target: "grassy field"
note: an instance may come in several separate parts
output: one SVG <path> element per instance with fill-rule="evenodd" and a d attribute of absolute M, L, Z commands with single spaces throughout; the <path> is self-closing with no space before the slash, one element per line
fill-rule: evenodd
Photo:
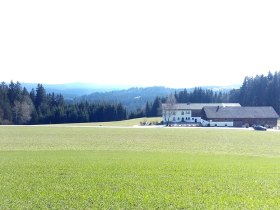
<path fill-rule="evenodd" d="M 131 126 L 140 125 L 140 122 L 160 122 L 162 121 L 162 117 L 154 117 L 150 118 L 139 118 L 127 120 L 120 121 L 104 122 L 85 123 L 77 123 L 67 124 L 63 124 L 64 126 L 72 125 L 79 126 Z M 55 126 L 62 126 L 62 124 L 58 124 L 58 125 Z"/>
<path fill-rule="evenodd" d="M 43 127 L 0 127 L 0 209 L 152 209 L 280 209 L 280 132 L 260 132 L 244 130 L 200 129 L 154 128 L 153 129 L 135 128 Z"/>

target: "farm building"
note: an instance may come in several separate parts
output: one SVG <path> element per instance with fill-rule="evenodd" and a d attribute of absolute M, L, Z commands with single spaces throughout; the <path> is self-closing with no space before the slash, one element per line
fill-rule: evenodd
<path fill-rule="evenodd" d="M 242 107 L 237 103 L 189 103 L 187 104 L 163 104 L 162 109 L 163 121 L 166 123 L 186 124 L 190 123 L 199 124 L 203 126 L 215 126 L 226 127 L 224 126 L 233 127 L 240 127 L 246 125 L 250 126 L 254 124 L 265 125 L 272 127 L 276 126 L 279 116 L 272 107 Z"/>
<path fill-rule="evenodd" d="M 167 122 L 174 123 L 200 123 L 205 126 L 206 126 L 207 122 L 206 122 L 202 119 L 203 115 L 204 117 L 203 108 L 207 106 L 210 107 L 215 107 L 219 106 L 224 107 L 240 107 L 240 103 L 177 103 L 175 104 L 162 104 L 162 108 L 163 120 L 166 124 Z"/>
<path fill-rule="evenodd" d="M 256 124 L 261 125 L 265 125 L 269 127 L 273 127 L 277 125 L 277 121 L 279 117 L 275 110 L 271 107 L 222 107 L 219 106 L 215 107 L 204 107 L 203 112 L 205 113 L 204 114 L 203 118 L 210 122 L 210 126 L 227 126 L 240 127 L 244 125 L 252 126 L 252 125 Z"/>

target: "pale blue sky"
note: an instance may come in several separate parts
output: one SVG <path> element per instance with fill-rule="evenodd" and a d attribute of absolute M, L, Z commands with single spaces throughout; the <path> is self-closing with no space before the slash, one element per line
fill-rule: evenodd
<path fill-rule="evenodd" d="M 246 75 L 266 74 L 269 70 L 273 71 L 280 70 L 280 32 L 279 28 L 280 12 L 280 1 L 274 1 L 242 0 L 228 1 L 223 0 L 171 1 L 162 0 L 158 1 L 149 0 L 133 1 L 90 1 L 56 0 L 40 1 L 36 0 L 16 1 L 0 1 L 0 80 L 10 81 L 11 79 L 23 82 L 58 83 L 75 82 L 82 82 L 102 84 L 142 86 L 161 85 L 172 87 L 187 87 L 207 85 L 223 85 L 241 83 Z"/>

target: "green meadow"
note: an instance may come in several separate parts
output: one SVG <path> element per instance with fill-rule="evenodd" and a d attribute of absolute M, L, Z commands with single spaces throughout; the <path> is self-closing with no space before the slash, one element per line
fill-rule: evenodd
<path fill-rule="evenodd" d="M 249 130 L 194 128 L 128 128 L 86 127 L 24 126 L 22 127 L 0 127 L 0 209 L 280 209 L 280 132 L 260 132 Z"/>
<path fill-rule="evenodd" d="M 158 122 L 158 123 L 162 121 L 162 117 L 151 117 L 147 118 L 139 118 L 127 120 L 120 121 L 106 122 L 102 122 L 84 123 L 80 123 L 62 124 L 52 125 L 55 126 L 60 126 L 58 127 L 65 126 L 70 126 L 68 125 L 75 126 L 131 126 L 140 125 L 141 122 Z"/>

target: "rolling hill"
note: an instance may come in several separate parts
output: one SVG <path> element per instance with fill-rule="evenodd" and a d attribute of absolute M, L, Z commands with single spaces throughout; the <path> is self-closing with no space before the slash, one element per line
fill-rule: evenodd
<path fill-rule="evenodd" d="M 137 87 L 117 86 L 101 85 L 82 83 L 68 83 L 64 84 L 42 84 L 48 93 L 59 93 L 63 95 L 66 100 L 73 103 L 78 102 L 94 102 L 119 103 L 123 104 L 127 109 L 129 111 L 135 111 L 144 107 L 147 102 L 153 102 L 156 97 L 166 97 L 168 94 L 181 91 L 184 88 L 170 88 L 161 86 L 147 87 Z M 222 86 L 207 86 L 201 87 L 207 89 L 211 89 L 214 91 L 228 91 L 234 88 L 238 88 L 241 86 L 237 84 L 238 85 Z M 37 83 L 22 83 L 22 86 L 27 88 L 29 91 L 33 88 L 36 89 Z M 187 88 L 188 91 L 191 91 L 195 88 Z"/>

